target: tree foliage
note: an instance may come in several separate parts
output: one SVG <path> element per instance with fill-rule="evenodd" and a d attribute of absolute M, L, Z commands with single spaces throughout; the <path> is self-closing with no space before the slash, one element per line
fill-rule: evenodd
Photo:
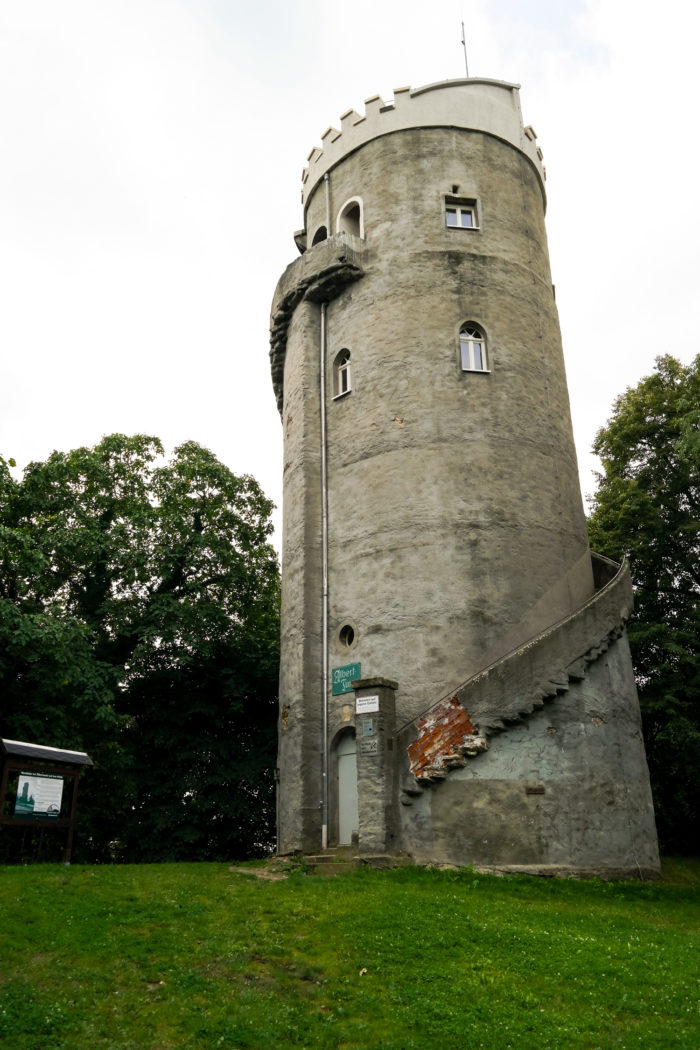
<path fill-rule="evenodd" d="M 686 367 L 670 356 L 658 357 L 654 373 L 616 399 L 610 421 L 597 434 L 593 448 L 603 461 L 588 527 L 592 548 L 615 559 L 630 558 L 635 589 L 635 612 L 628 629 L 635 665 L 660 836 L 664 847 L 696 852 L 700 846 L 700 612 L 697 605 L 700 592 L 700 356 Z"/>
<path fill-rule="evenodd" d="M 152 437 L 115 435 L 93 448 L 53 454 L 44 463 L 31 463 L 18 483 L 0 460 L 0 724 L 3 735 L 88 750 L 98 763 L 97 771 L 84 777 L 79 808 L 93 859 L 108 858 L 117 850 L 130 859 L 195 859 L 249 854 L 272 840 L 279 580 L 276 558 L 269 544 L 271 506 L 252 477 L 234 475 L 208 451 L 191 442 L 178 447 L 166 463 L 160 442 Z"/>

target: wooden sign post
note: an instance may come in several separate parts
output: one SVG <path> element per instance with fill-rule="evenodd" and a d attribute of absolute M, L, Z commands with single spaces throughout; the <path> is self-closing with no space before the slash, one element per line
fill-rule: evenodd
<path fill-rule="evenodd" d="M 94 765 L 87 753 L 62 749 L 20 741 L 0 739 L 0 761 L 2 765 L 2 778 L 0 782 L 0 825 L 65 829 L 66 835 L 63 862 L 69 865 L 71 856 L 77 796 L 78 779 L 83 768 Z"/>

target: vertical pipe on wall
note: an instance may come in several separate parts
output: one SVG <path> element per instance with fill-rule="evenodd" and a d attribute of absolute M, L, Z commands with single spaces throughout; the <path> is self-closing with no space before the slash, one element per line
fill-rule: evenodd
<path fill-rule="evenodd" d="M 331 217 L 330 186 L 330 175 L 327 171 L 324 175 L 325 198 L 326 218 L 326 225 L 327 237 L 332 236 Z"/>
<path fill-rule="evenodd" d="M 328 680 L 329 676 L 328 629 L 328 511 L 327 466 L 326 411 L 326 345 L 327 303 L 321 303 L 320 368 L 320 414 L 322 549 L 322 681 L 322 797 L 321 801 L 322 817 L 322 838 L 321 849 L 326 850 L 328 843 Z"/>

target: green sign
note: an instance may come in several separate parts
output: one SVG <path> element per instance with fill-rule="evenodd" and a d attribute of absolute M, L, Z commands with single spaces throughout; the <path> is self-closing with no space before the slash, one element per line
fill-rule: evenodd
<path fill-rule="evenodd" d="M 332 695 L 340 695 L 345 693 L 352 692 L 351 682 L 361 678 L 361 665 L 357 663 L 332 669 Z"/>

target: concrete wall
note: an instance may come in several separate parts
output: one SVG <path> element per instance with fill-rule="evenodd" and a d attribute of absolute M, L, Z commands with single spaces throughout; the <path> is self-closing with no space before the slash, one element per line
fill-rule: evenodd
<path fill-rule="evenodd" d="M 401 812 L 401 845 L 419 863 L 448 863 L 549 874 L 583 874 L 628 877 L 657 874 L 659 866 L 652 801 L 628 646 L 624 634 L 590 667 L 584 679 L 521 722 L 490 740 L 488 749 L 416 797 L 404 796 Z"/>
<path fill-rule="evenodd" d="M 472 78 L 463 80 L 443 81 L 412 90 L 407 87 L 395 89 L 393 101 L 387 105 L 380 96 L 375 95 L 365 100 L 365 111 L 362 116 L 350 108 L 340 117 L 340 128 L 329 127 L 322 137 L 323 147 L 315 147 L 309 155 L 308 166 L 302 173 L 302 202 L 306 202 L 326 172 L 332 169 L 352 152 L 372 139 L 398 131 L 417 127 L 434 125 L 484 131 L 515 146 L 529 159 L 540 180 L 543 197 L 545 176 L 541 153 L 532 127 L 523 128 L 518 85 L 491 79 Z"/>
<path fill-rule="evenodd" d="M 570 419 L 564 365 L 544 227 L 543 171 L 532 133 L 523 132 L 516 88 L 491 82 L 437 86 L 398 101 L 393 115 L 373 101 L 364 124 L 346 114 L 341 135 L 324 135 L 324 153 L 313 153 L 304 189 L 306 230 L 296 240 L 310 245 L 321 225 L 335 229 L 339 210 L 352 198 L 362 205 L 363 243 L 330 240 L 309 248 L 281 277 L 272 309 L 272 374 L 284 427 L 284 510 L 279 764 L 280 768 L 279 849 L 319 850 L 321 837 L 323 675 L 321 625 L 320 357 L 321 303 L 326 303 L 329 604 L 329 667 L 360 663 L 362 679 L 396 679 L 395 717 L 399 726 L 491 664 L 583 605 L 594 590 Z M 452 837 L 444 798 L 472 788 L 442 786 L 418 802 L 384 840 L 404 835 L 406 847 L 425 860 Z M 488 342 L 489 373 L 461 371 L 459 331 L 467 320 L 481 325 Z M 332 696 L 328 688 L 329 744 L 355 723 L 353 696 Z M 475 199 L 479 229 L 446 228 L 445 197 Z M 332 363 L 344 348 L 351 352 L 352 392 L 333 399 Z M 491 800 L 506 817 L 508 791 L 521 792 L 494 766 Z M 338 834 L 331 805 L 328 840 Z M 351 646 L 340 632 L 348 623 L 354 631 Z M 462 858 L 475 851 L 471 843 L 454 853 Z"/>
<path fill-rule="evenodd" d="M 593 591 L 557 318 L 547 259 L 541 192 L 532 164 L 509 145 L 481 133 L 432 128 L 410 130 L 370 141 L 334 170 L 331 186 L 332 211 L 353 195 L 362 196 L 366 236 L 365 275 L 328 304 L 328 368 L 342 347 L 351 350 L 353 393 L 328 405 L 331 643 L 332 664 L 361 661 L 363 675 L 382 674 L 399 680 L 398 717 L 411 717 L 438 696 L 582 602 Z M 491 374 L 463 373 L 459 367 L 459 326 L 469 319 L 482 324 L 489 341 Z M 479 231 L 445 229 L 442 201 L 453 185 L 478 200 L 481 226 Z M 325 219 L 325 191 L 321 186 L 308 205 L 308 230 Z M 357 627 L 356 647 L 349 654 L 338 641 L 338 631 L 348 619 Z"/>

